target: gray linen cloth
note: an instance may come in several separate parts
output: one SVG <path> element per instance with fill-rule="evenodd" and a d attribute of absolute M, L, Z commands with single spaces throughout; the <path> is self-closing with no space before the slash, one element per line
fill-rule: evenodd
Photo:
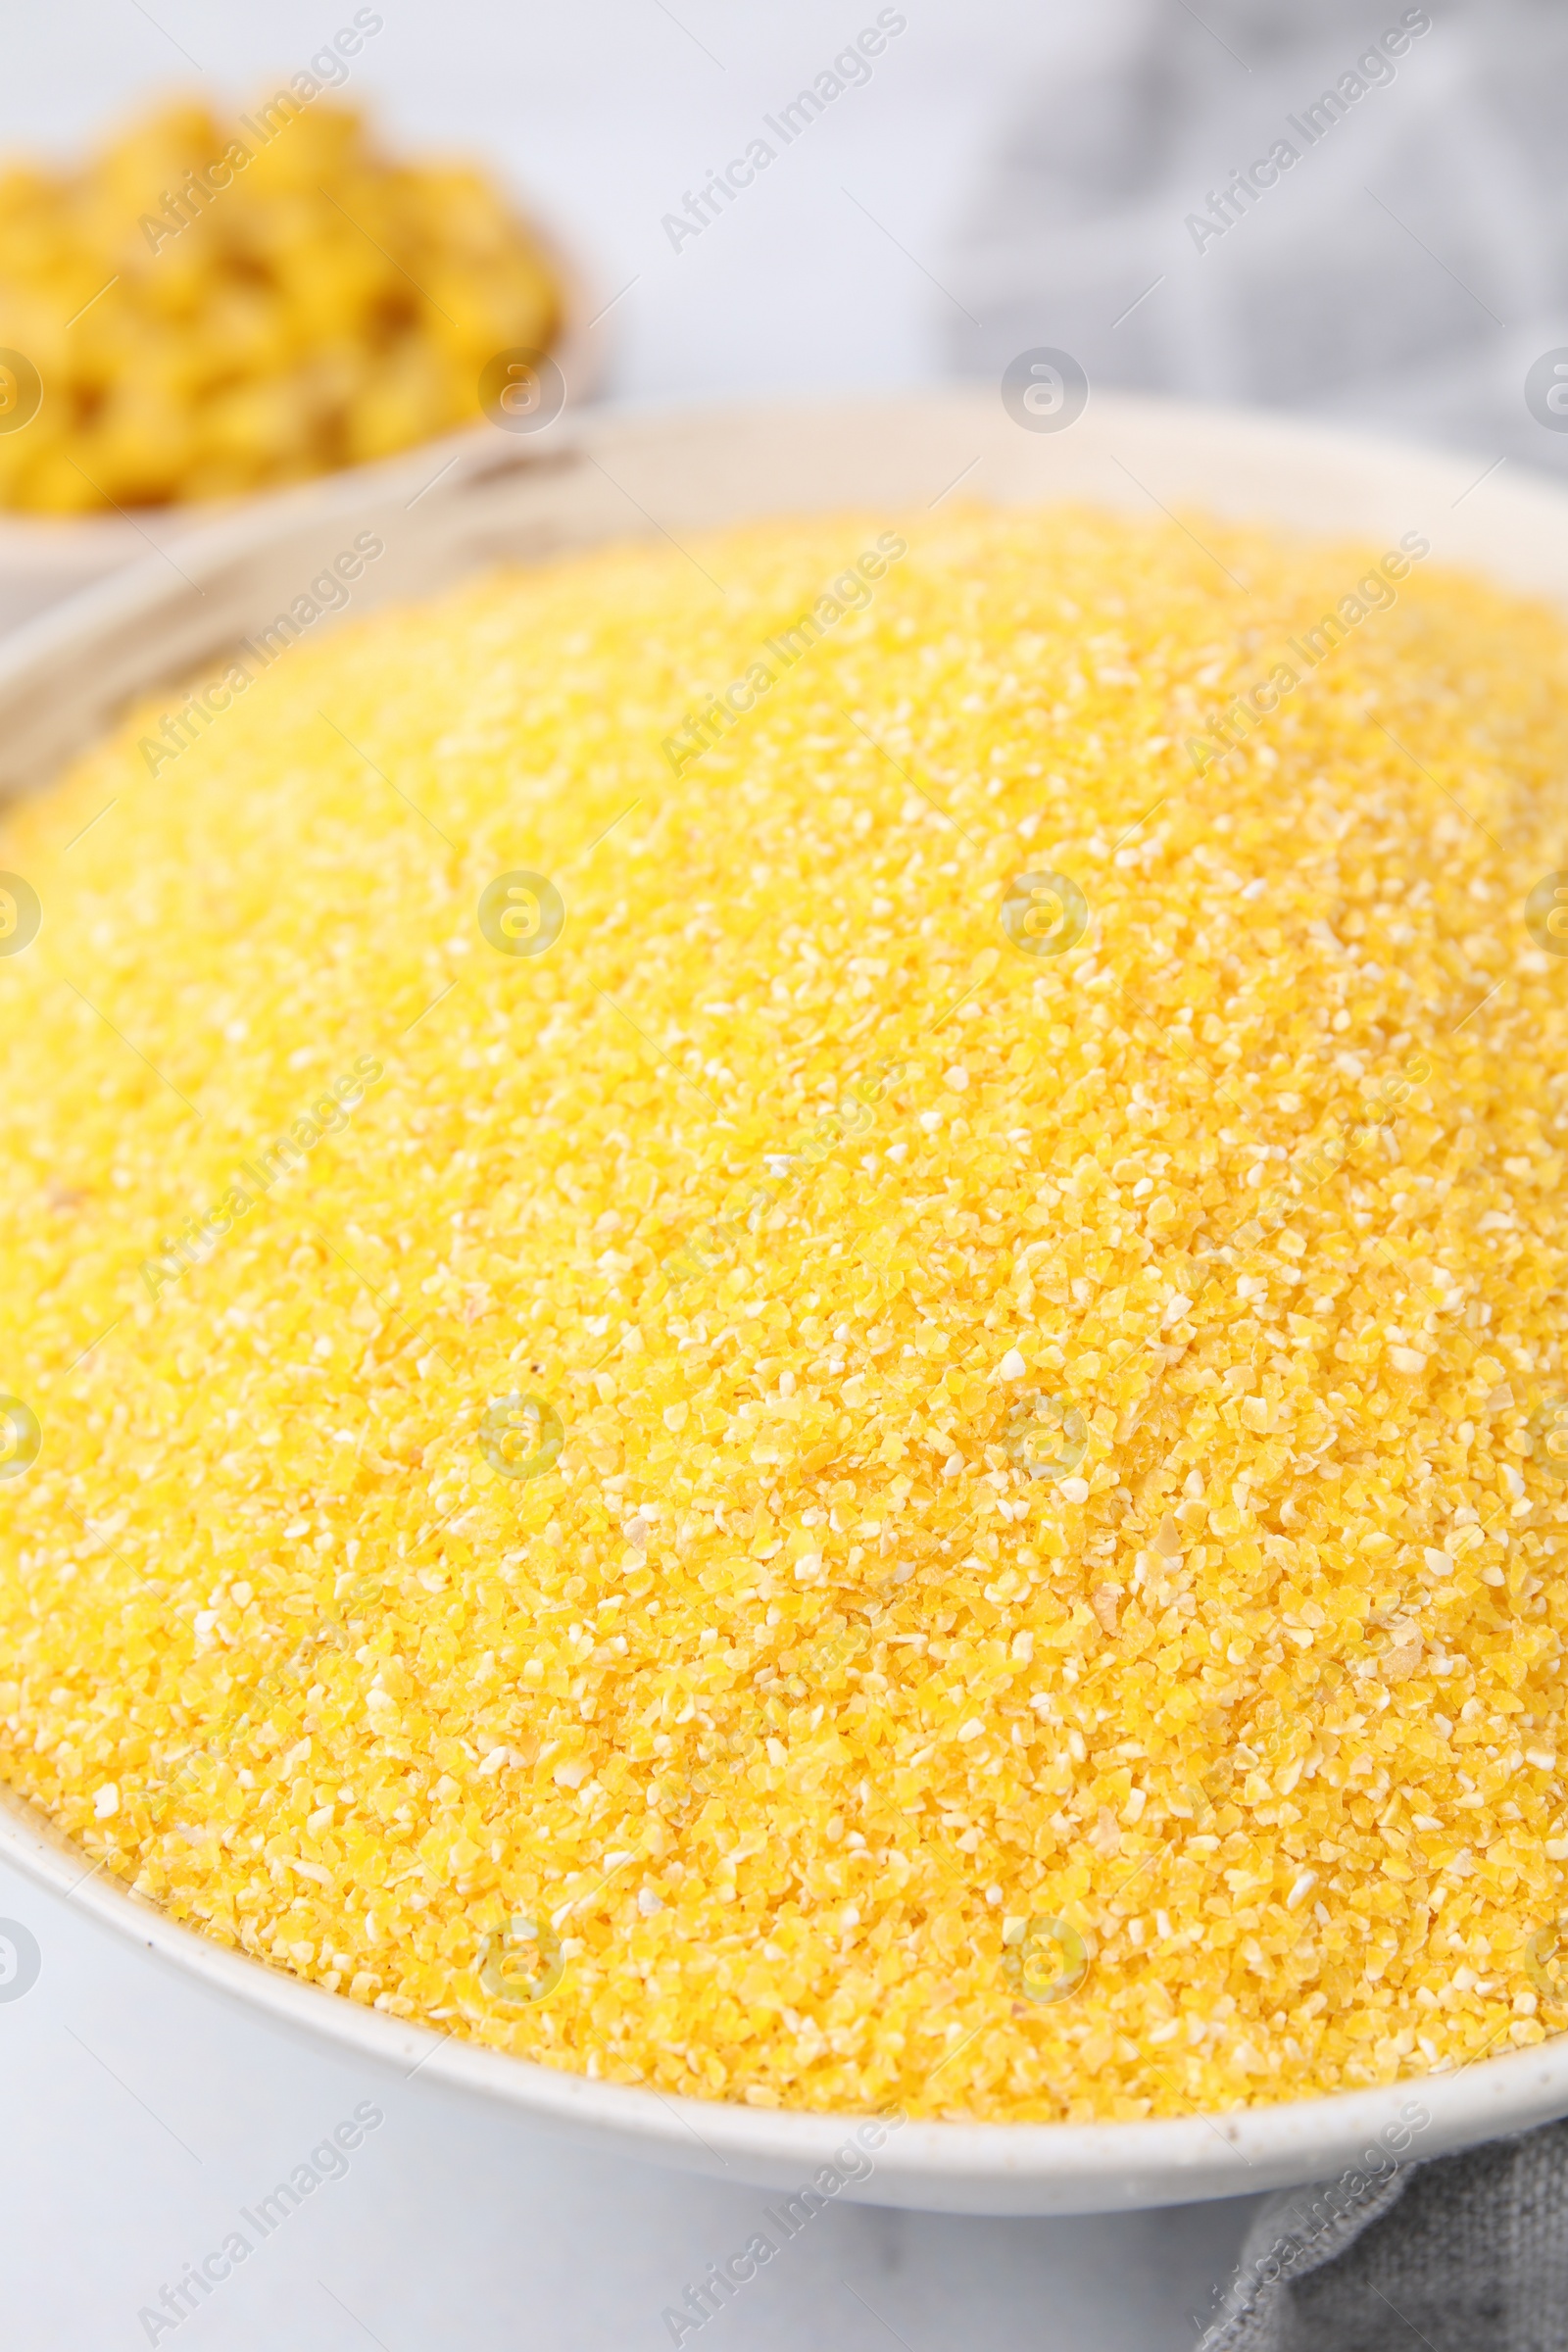
<path fill-rule="evenodd" d="M 995 378 L 1024 349 L 1063 348 L 1098 385 L 1285 408 L 1404 438 L 1466 448 L 1478 457 L 1568 471 L 1568 403 L 1526 399 L 1531 366 L 1568 346 L 1568 144 L 1561 132 L 1568 80 L 1568 10 L 1555 0 L 1117 0 L 1075 21 L 1073 49 L 1021 94 L 994 138 L 966 218 L 939 260 L 953 360 L 963 372 Z M 1214 204 L 1258 160 L 1267 183 Z M 1268 162 L 1279 141 L 1297 150 L 1294 163 Z"/>
<path fill-rule="evenodd" d="M 1340 2214 L 1320 2191 L 1294 2189 L 1266 2199 L 1254 2217 L 1234 2278 L 1200 2342 L 1202 2352 L 1563 2352 L 1568 2348 L 1568 2124 L 1556 2124 L 1467 2152 L 1404 2168 Z"/>

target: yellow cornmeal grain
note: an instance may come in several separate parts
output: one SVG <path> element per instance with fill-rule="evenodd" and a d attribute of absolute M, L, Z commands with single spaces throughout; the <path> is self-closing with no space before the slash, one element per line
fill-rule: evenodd
<path fill-rule="evenodd" d="M 346 1996 L 595 2077 L 768 2105 L 1030 2119 L 1177 2115 L 1422 2075 L 1556 2030 L 1550 1959 L 1568 1851 L 1560 1762 L 1565 1494 L 1541 1436 L 1563 1390 L 1565 960 L 1537 944 L 1524 901 L 1563 858 L 1568 636 L 1544 609 L 1418 563 L 1222 761 L 1212 722 L 1363 578 L 1376 550 L 1291 544 L 1222 525 L 1140 521 L 971 511 L 903 522 L 909 551 L 679 776 L 662 746 L 884 532 L 888 517 L 840 516 L 508 575 L 295 648 L 154 781 L 135 749 L 144 715 L 6 827 L 0 861 L 39 893 L 43 929 L 0 969 L 7 1061 L 0 1384 L 38 1415 L 39 1457 L 0 1490 L 0 1707 L 8 1780 L 180 1920 Z M 181 1273 L 167 1247 L 341 1078 L 352 1107 Z M 544 955 L 499 954 L 476 924 L 480 891 L 519 868 L 560 888 L 566 927 Z M 1010 881 L 1045 870 L 1079 886 L 1089 928 L 1059 956 L 1020 953 L 998 919 Z M 498 1399 L 564 1441 L 538 1477 L 499 1475 Z M 1085 1447 L 1077 1472 L 1028 1476 L 1041 1396 Z M 1040 1999 L 1039 1921 L 1083 1941 L 1077 1989 Z M 516 1995 L 554 1932 L 561 1979 L 545 2000 Z"/>

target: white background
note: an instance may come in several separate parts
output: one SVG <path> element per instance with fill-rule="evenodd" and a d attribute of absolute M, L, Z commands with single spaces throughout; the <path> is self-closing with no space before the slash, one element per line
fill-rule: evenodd
<path fill-rule="evenodd" d="M 950 320 L 946 296 L 922 270 L 943 271 L 944 252 L 1016 88 L 1031 70 L 1081 46 L 1064 0 L 907 0 L 907 28 L 874 64 L 871 81 L 844 93 L 704 235 L 672 252 L 661 217 L 733 156 L 876 16 L 880 0 L 792 0 L 788 8 L 675 0 L 679 24 L 657 0 L 576 0 L 552 7 L 484 5 L 482 0 L 381 0 L 384 27 L 354 61 L 339 101 L 368 103 L 390 142 L 481 153 L 536 197 L 581 248 L 607 299 L 637 279 L 611 316 L 613 392 L 640 400 L 908 384 L 937 372 Z M 353 16 L 357 0 L 273 0 L 260 11 L 193 0 L 152 0 L 160 30 L 132 0 L 70 0 L 10 15 L 0 85 L 0 143 L 68 156 L 152 95 L 181 88 L 241 107 L 275 87 Z M 1124 14 L 1124 0 L 1101 0 L 1097 40 Z"/>
<path fill-rule="evenodd" d="M 147 2342 L 136 2314 L 368 2094 L 387 2115 L 341 2180 L 324 2185 L 176 2334 L 193 2352 L 439 2352 L 519 2346 L 623 2352 L 668 2343 L 661 2309 L 755 2228 L 758 2193 L 586 2158 L 424 2087 L 371 2080 L 219 2007 L 0 1870 L 0 1913 L 27 1924 L 43 1950 L 40 1980 L 23 2000 L 0 2005 L 0 2071 L 9 2160 L 0 2222 L 6 2352 L 107 2352 Z M 906 0 L 907 31 L 715 224 L 675 254 L 660 220 L 876 16 L 875 0 L 795 0 L 787 11 L 677 0 L 678 24 L 657 0 L 580 0 L 549 10 L 383 0 L 384 27 L 357 61 L 346 96 L 368 103 L 393 141 L 478 151 L 538 196 L 580 247 L 606 300 L 628 287 L 603 323 L 612 392 L 634 401 L 897 386 L 934 377 L 953 329 L 945 261 L 983 162 L 1025 76 L 1082 44 L 1060 0 Z M 936 2352 L 1178 2352 L 1230 2263 L 1248 2209 L 1229 2205 L 1098 2223 L 973 2222 L 845 2209 L 820 2218 L 701 2338 L 705 2348 Z M 238 106 L 278 85 L 354 11 L 275 0 L 264 11 L 153 0 L 72 0 L 10 15 L 0 94 L 0 147 L 69 155 L 152 95 L 184 86 Z M 1104 5 L 1091 30 L 1102 38 L 1119 12 Z"/>

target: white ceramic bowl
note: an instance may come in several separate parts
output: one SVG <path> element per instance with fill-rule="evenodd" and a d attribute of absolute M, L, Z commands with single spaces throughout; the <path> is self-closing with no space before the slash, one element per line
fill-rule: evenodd
<path fill-rule="evenodd" d="M 158 552 L 172 569 L 186 539 L 218 522 L 255 518 L 263 529 L 267 513 L 287 493 L 261 491 L 246 497 L 191 506 L 172 505 L 76 516 L 50 516 L 0 511 L 0 633 L 17 627 L 71 595 Z M 603 380 L 613 329 L 604 323 L 607 306 L 595 276 L 529 197 L 514 188 L 510 191 L 514 209 L 547 261 L 562 292 L 562 320 L 551 354 L 563 374 L 569 408 L 594 397 Z M 343 475 L 372 497 L 375 480 L 389 471 L 401 482 L 407 462 L 423 461 L 427 479 L 454 459 L 484 451 L 504 436 L 493 426 L 477 423 L 438 436 L 393 458 L 347 469 Z"/>
<path fill-rule="evenodd" d="M 271 618 L 362 528 L 377 532 L 387 552 L 357 583 L 350 611 L 438 588 L 482 564 L 662 532 L 671 539 L 749 515 L 848 506 L 921 511 L 958 494 L 1010 503 L 1069 497 L 1124 508 L 1206 509 L 1386 545 L 1420 529 L 1438 562 L 1463 564 L 1568 605 L 1568 492 L 1519 474 L 1482 473 L 1488 459 L 1438 458 L 1254 416 L 1105 398 L 1060 433 L 1017 427 L 994 393 L 959 392 L 857 406 L 562 419 L 537 437 L 466 441 L 459 463 L 431 489 L 428 449 L 364 474 L 335 476 L 202 527 L 181 543 L 177 572 L 156 557 L 81 594 L 0 646 L 0 791 L 42 789 L 62 760 L 104 729 L 128 695 L 173 684 Z M 984 2214 L 1069 2214 L 1199 2200 L 1323 2179 L 1353 2167 L 1389 2126 L 1412 2158 L 1432 2156 L 1568 2114 L 1568 2036 L 1386 2089 L 1169 2121 L 1094 2126 L 905 2123 L 888 2134 L 868 2173 L 842 2192 L 858 2201 Z M 804 2183 L 863 2120 L 680 2099 L 543 2068 L 368 2010 L 202 1938 L 108 1879 L 26 1803 L 0 1790 L 0 1854 L 186 1976 L 349 2056 L 423 2077 L 615 2152 L 786 2191 Z M 1396 2117 L 1415 2098 L 1431 2120 L 1401 2142 Z"/>

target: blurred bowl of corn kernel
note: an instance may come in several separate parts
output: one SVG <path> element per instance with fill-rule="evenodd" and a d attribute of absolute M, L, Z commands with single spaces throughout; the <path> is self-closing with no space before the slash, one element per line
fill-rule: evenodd
<path fill-rule="evenodd" d="M 282 92 L 226 122 L 195 102 L 167 103 L 68 167 L 0 160 L 0 629 L 177 536 L 182 525 L 327 473 L 375 466 L 413 449 L 483 434 L 480 377 L 500 371 L 508 425 L 550 421 L 552 398 L 587 396 L 599 372 L 587 346 L 588 291 L 581 268 L 526 206 L 467 160 L 390 156 L 355 109 Z"/>

